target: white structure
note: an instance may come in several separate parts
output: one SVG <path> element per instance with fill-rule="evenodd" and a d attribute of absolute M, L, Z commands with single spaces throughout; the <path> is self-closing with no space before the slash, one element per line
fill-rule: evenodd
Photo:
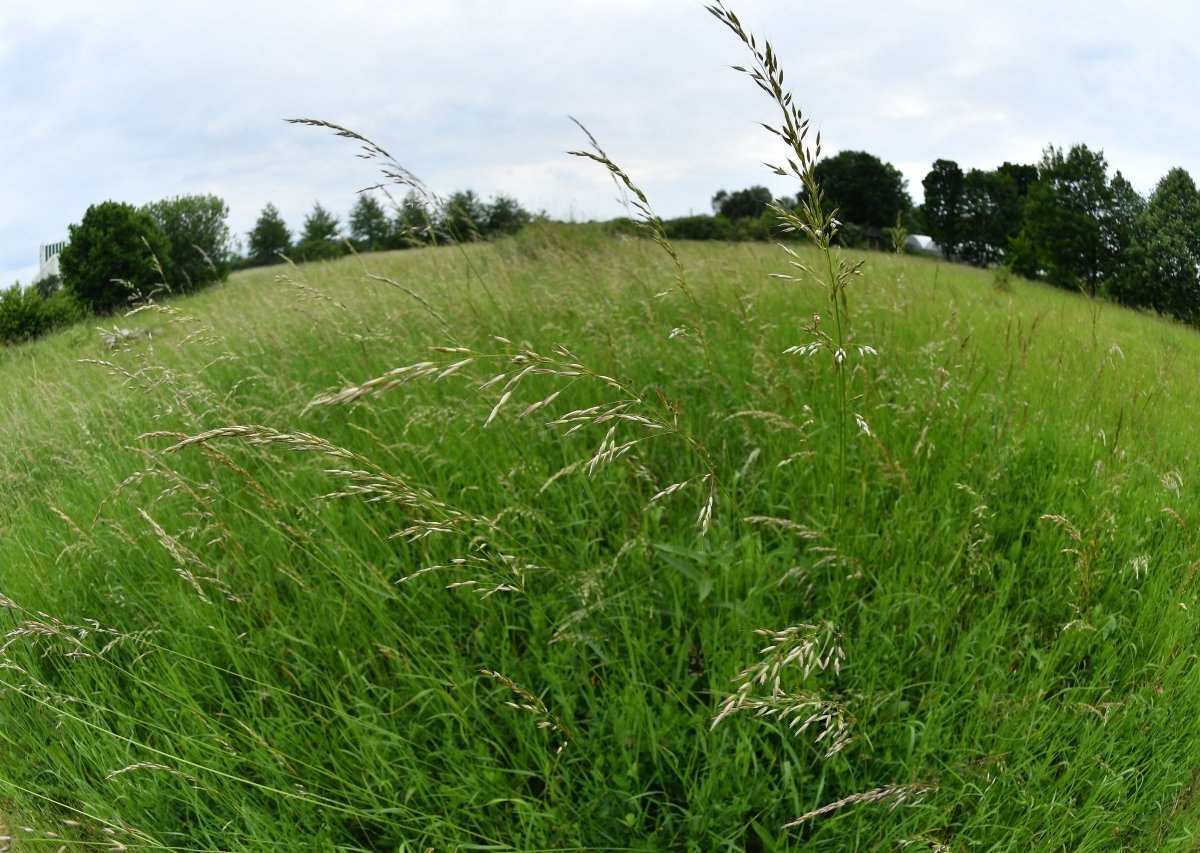
<path fill-rule="evenodd" d="M 39 248 L 39 269 L 33 281 L 35 283 L 50 276 L 59 276 L 59 255 L 67 244 L 66 240 L 48 244 L 42 244 Z"/>
<path fill-rule="evenodd" d="M 909 235 L 906 239 L 905 247 L 918 253 L 936 256 L 940 258 L 944 258 L 944 254 L 940 246 L 934 242 L 932 238 L 926 235 Z"/>

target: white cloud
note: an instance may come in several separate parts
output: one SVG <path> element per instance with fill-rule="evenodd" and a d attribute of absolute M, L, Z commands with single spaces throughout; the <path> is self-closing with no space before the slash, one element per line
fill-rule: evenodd
<path fill-rule="evenodd" d="M 38 243 L 60 238 L 90 204 L 110 198 L 139 203 L 182 193 L 214 192 L 231 203 L 233 230 L 244 234 L 266 202 L 275 202 L 295 230 L 316 199 L 344 217 L 357 190 L 375 180 L 370 166 L 354 158 L 354 147 L 321 131 L 284 125 L 288 116 L 313 116 L 340 122 L 371 136 L 437 190 L 512 193 L 525 204 L 561 216 L 610 216 L 619 213 L 608 177 L 562 153 L 587 142 L 566 117 L 578 116 L 645 189 L 663 216 L 706 211 L 713 192 L 761 183 L 778 193 L 793 191 L 760 165 L 783 154 L 755 122 L 776 120 L 770 101 L 727 65 L 746 61 L 744 48 L 692 0 L 583 2 L 451 0 L 430 4 L 347 1 L 336 4 L 174 2 L 57 0 L 53 3 L 14 0 L 0 5 L 0 113 L 7 117 L 0 152 L 0 276 L 28 278 Z M 1144 193 L 1173 165 L 1200 175 L 1193 34 L 1200 30 L 1200 9 L 1183 2 L 1136 5 L 1129 0 L 959 4 L 943 0 L 817 5 L 735 0 L 731 5 L 750 29 L 773 40 L 798 101 L 823 133 L 827 151 L 866 149 L 901 168 L 915 197 L 932 161 L 945 156 L 967 168 L 1036 161 L 1044 145 L 1083 142 L 1100 149 Z"/>

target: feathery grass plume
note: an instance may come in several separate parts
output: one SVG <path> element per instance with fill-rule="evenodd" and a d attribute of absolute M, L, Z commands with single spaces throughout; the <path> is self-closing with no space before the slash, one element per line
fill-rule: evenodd
<path fill-rule="evenodd" d="M 839 417 L 838 430 L 838 493 L 844 497 L 848 475 L 846 469 L 849 422 L 852 415 L 861 432 L 871 436 L 870 428 L 862 414 L 851 412 L 849 383 L 850 355 L 856 352 L 860 361 L 878 354 L 874 347 L 854 342 L 851 328 L 847 291 L 852 282 L 862 275 L 863 261 L 849 262 L 833 246 L 841 224 L 836 218 L 837 210 L 826 207 L 823 191 L 816 177 L 815 167 L 821 153 L 821 138 L 818 130 L 811 146 L 808 140 L 809 122 L 784 86 L 784 74 L 771 43 L 765 41 L 761 49 L 755 37 L 747 32 L 736 15 L 718 2 L 706 9 L 738 37 L 753 55 L 751 67 L 734 66 L 735 70 L 747 75 L 777 106 L 780 112 L 779 125 L 761 124 L 765 129 L 780 139 L 789 150 L 785 166 L 766 164 L 774 174 L 798 179 L 803 188 L 799 213 L 779 203 L 769 204 L 784 232 L 802 234 L 810 240 L 820 253 L 822 269 L 811 268 L 791 247 L 780 244 L 798 274 L 774 273 L 772 277 L 791 283 L 814 281 L 828 289 L 828 309 L 833 317 L 833 333 L 824 331 L 821 314 L 814 314 L 809 324 L 803 327 L 812 340 L 788 348 L 785 353 L 807 356 L 829 352 L 837 382 Z"/>
<path fill-rule="evenodd" d="M 637 390 L 630 382 L 593 370 L 568 348 L 558 343 L 549 354 L 543 354 L 494 334 L 492 338 L 504 348 L 498 352 L 483 352 L 460 346 L 432 347 L 434 357 L 396 368 L 362 383 L 313 398 L 306 407 L 350 404 L 416 381 L 440 381 L 478 367 L 499 371 L 477 385 L 477 392 L 499 391 L 481 427 L 488 428 L 510 403 L 521 385 L 536 376 L 559 380 L 557 387 L 520 409 L 516 418 L 526 418 L 548 407 L 577 382 L 589 381 L 620 395 L 614 400 L 561 413 L 546 422 L 550 426 L 563 428 L 564 437 L 588 428 L 606 429 L 592 456 L 581 464 L 589 475 L 625 456 L 643 442 L 668 435 L 676 438 L 699 462 L 703 471 L 694 477 L 659 490 L 650 503 L 660 500 L 695 482 L 707 487 L 696 521 L 704 534 L 709 531 L 720 489 L 716 463 L 703 441 L 680 423 L 678 408 L 658 389 L 653 396 Z M 554 477 L 577 470 L 570 465 Z M 626 436 L 623 431 L 636 430 L 633 436 Z"/>
<path fill-rule="evenodd" d="M 298 432 L 286 433 L 269 427 L 256 425 L 236 425 L 210 430 L 180 439 L 177 432 L 148 433 L 138 437 L 143 440 L 161 437 L 171 438 L 176 442 L 162 452 L 169 454 L 191 447 L 205 445 L 219 439 L 235 439 L 253 446 L 279 446 L 296 453 L 312 453 L 356 464 L 357 468 L 330 467 L 325 469 L 325 473 L 346 482 L 341 490 L 319 496 L 330 499 L 352 496 L 364 497 L 369 502 L 383 502 L 402 507 L 413 513 L 428 513 L 433 517 L 428 519 L 416 515 L 410 523 L 415 526 L 400 531 L 399 535 L 407 535 L 431 525 L 446 529 L 464 530 L 472 526 L 494 531 L 495 525 L 486 518 L 458 511 L 426 490 L 388 472 L 363 456 L 310 433 Z"/>
<path fill-rule="evenodd" d="M 894 809 L 905 803 L 914 804 L 921 802 L 925 795 L 937 789 L 934 785 L 921 783 L 906 785 L 889 785 L 864 792 L 853 794 L 815 810 L 811 811 L 784 825 L 784 829 L 794 828 L 812 819 L 838 810 L 845 807 L 862 803 L 888 802 L 890 809 Z"/>
<path fill-rule="evenodd" d="M 724 700 L 710 727 L 714 728 L 733 713 L 750 710 L 758 717 L 770 717 L 784 722 L 797 735 L 814 725 L 820 729 L 814 744 L 824 746 L 827 759 L 849 744 L 854 720 L 843 702 L 812 690 L 785 690 L 783 685 L 784 669 L 789 666 L 799 671 L 799 679 L 806 680 L 813 672 L 831 670 L 837 675 L 845 657 L 840 634 L 830 622 L 819 625 L 801 623 L 779 631 L 756 629 L 755 634 L 770 638 L 770 644 L 761 650 L 762 660 L 748 667 L 733 679 L 740 683 L 736 691 Z M 767 688 L 764 693 L 755 694 L 756 688 Z"/>
<path fill-rule="evenodd" d="M 592 151 L 572 150 L 568 154 L 594 161 L 607 169 L 624 198 L 628 198 L 626 191 L 633 194 L 634 200 L 630 203 L 639 216 L 635 223 L 649 234 L 653 240 L 670 258 L 673 264 L 675 288 L 687 298 L 695 313 L 695 333 L 708 369 L 712 370 L 709 342 L 704 327 L 702 307 L 688 283 L 682 263 L 676 250 L 667 236 L 661 219 L 654 211 L 645 193 L 621 167 L 610 158 L 587 127 L 572 116 L 571 120 L 586 135 Z M 669 334 L 668 339 L 686 337 L 689 330 L 685 327 L 676 327 Z M 669 290 L 656 295 L 666 296 Z"/>
<path fill-rule="evenodd" d="M 555 751 L 555 754 L 561 753 L 572 739 L 571 734 L 559 718 L 549 711 L 542 699 L 502 674 L 493 670 L 480 669 L 479 674 L 492 680 L 506 688 L 516 697 L 517 701 L 505 701 L 505 706 L 531 714 L 538 718 L 537 728 L 548 730 L 559 735 L 562 739 Z"/>
<path fill-rule="evenodd" d="M 386 150 L 365 136 L 343 126 L 325 120 L 306 118 L 284 119 L 287 123 L 332 130 L 339 137 L 348 139 L 360 143 L 360 152 L 357 156 L 361 159 L 375 162 L 386 181 L 363 189 L 362 191 L 380 190 L 387 194 L 390 186 L 400 186 L 409 188 L 435 209 L 441 207 L 443 201 L 412 172 L 404 167 Z M 436 239 L 431 222 L 429 225 L 430 235 Z M 389 194 L 393 207 L 399 207 Z"/>

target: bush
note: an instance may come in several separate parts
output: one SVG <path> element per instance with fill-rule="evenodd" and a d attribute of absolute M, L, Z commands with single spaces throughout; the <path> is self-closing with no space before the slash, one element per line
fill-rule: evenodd
<path fill-rule="evenodd" d="M 663 225 L 666 236 L 670 239 L 689 240 L 734 240 L 734 226 L 726 217 L 719 215 L 715 216 L 702 214 L 668 220 L 664 221 Z"/>
<path fill-rule="evenodd" d="M 62 290 L 54 291 L 48 299 L 35 288 L 23 289 L 15 283 L 0 294 L 0 344 L 9 345 L 26 342 L 56 329 L 70 325 L 85 318 L 88 312 L 72 295 Z"/>
<path fill-rule="evenodd" d="M 76 299 L 74 295 L 64 290 L 60 289 L 43 299 L 42 310 L 45 320 L 44 333 L 67 327 L 82 321 L 90 315 L 87 308 Z"/>
<path fill-rule="evenodd" d="M 19 284 L 15 283 L 0 294 L 0 343 L 13 344 L 29 340 L 41 334 L 44 328 L 44 316 L 42 310 L 43 300 L 36 290 L 23 291 Z"/>
<path fill-rule="evenodd" d="M 109 201 L 88 207 L 81 224 L 70 226 L 68 243 L 60 255 L 60 270 L 64 285 L 86 308 L 95 313 L 108 313 L 131 302 L 146 299 L 161 282 L 170 259 L 168 244 L 159 225 L 151 215 L 128 204 Z"/>

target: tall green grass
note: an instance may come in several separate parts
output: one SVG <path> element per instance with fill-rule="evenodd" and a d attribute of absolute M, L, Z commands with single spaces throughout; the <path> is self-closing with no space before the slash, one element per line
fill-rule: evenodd
<path fill-rule="evenodd" d="M 0 603 L 8 621 L 0 662 L 0 812 L 23 848 L 65 843 L 196 850 L 931 849 L 1188 850 L 1197 844 L 1196 538 L 1193 370 L 1200 342 L 1190 330 L 1017 280 L 1001 291 L 986 273 L 898 256 L 842 257 L 826 237 L 832 214 L 815 201 L 789 225 L 816 237 L 813 249 L 614 239 L 596 228 L 542 224 L 502 243 L 420 250 L 237 275 L 226 285 L 128 319 L 154 331 L 111 352 L 84 329 L 0 354 L 5 421 L 0 432 Z M 786 108 L 766 52 L 757 54 L 768 93 Z M 594 158 L 637 189 L 597 145 Z M 796 113 L 792 147 L 807 145 Z"/>
<path fill-rule="evenodd" d="M 687 337 L 670 339 L 688 305 L 652 296 L 670 284 L 674 265 L 646 242 L 612 242 L 582 229 L 544 226 L 507 243 L 366 257 L 369 268 L 422 294 L 434 312 L 400 289 L 367 278 L 353 260 L 290 271 L 290 283 L 251 273 L 176 307 L 188 315 L 142 315 L 159 333 L 116 354 L 82 331 L 7 353 L 4 494 L 0 557 L 11 625 L 5 653 L 2 781 L 9 823 L 80 839 L 196 849 L 334 848 L 705 849 L 878 848 L 913 842 L 950 848 L 1187 849 L 1193 842 L 1195 468 L 1188 363 L 1199 347 L 1192 331 L 1020 282 L 1003 294 L 981 273 L 896 256 L 872 256 L 855 296 L 858 327 L 881 351 L 855 403 L 871 427 L 851 440 L 839 475 L 836 392 L 826 363 L 781 355 L 825 296 L 768 279 L 780 258 L 770 247 L 683 245 L 676 248 L 704 316 L 712 370 Z M 793 735 L 784 721 L 740 711 L 712 724 L 772 633 L 793 626 L 821 652 L 841 648 L 840 669 L 779 670 L 794 720 L 814 701 L 834 714 Z M 567 412 L 636 399 L 624 413 L 677 418 L 667 430 L 629 421 L 614 439 L 648 438 L 587 474 L 610 424 L 546 426 Z M 468 348 L 478 360 L 439 381 L 431 375 L 344 406 L 308 404 L 420 360 L 448 366 L 466 357 L 429 347 Z M 503 384 L 480 387 L 558 346 L 619 387 L 584 376 L 529 375 L 485 428 Z M 707 497 L 705 458 L 721 480 L 708 535 L 696 523 Z M 849 797 L 850 804 L 786 830 L 784 824 Z M 562 387 L 561 396 L 523 419 L 520 412 Z M 841 722 L 850 743 L 826 756 Z M 769 683 L 746 694 L 769 709 Z M 221 426 L 236 428 L 169 449 Z"/>

